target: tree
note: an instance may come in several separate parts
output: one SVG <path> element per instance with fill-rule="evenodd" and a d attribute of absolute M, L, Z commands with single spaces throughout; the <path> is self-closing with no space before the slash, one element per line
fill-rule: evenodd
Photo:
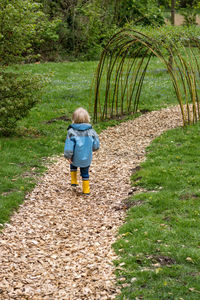
<path fill-rule="evenodd" d="M 160 25 L 164 24 L 164 20 L 159 9 L 157 1 L 153 0 L 139 0 L 141 1 L 133 0 L 115 0 L 115 10 L 114 8 L 116 21 L 119 26 L 123 27 L 125 23 L 130 22 L 131 22 L 143 25 Z"/>

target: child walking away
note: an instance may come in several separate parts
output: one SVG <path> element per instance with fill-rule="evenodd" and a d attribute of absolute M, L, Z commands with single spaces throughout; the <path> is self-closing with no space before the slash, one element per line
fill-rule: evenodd
<path fill-rule="evenodd" d="M 72 124 L 68 128 L 68 132 L 65 144 L 64 153 L 65 158 L 67 158 L 70 163 L 71 183 L 72 186 L 78 186 L 77 177 L 77 168 L 80 167 L 80 171 L 82 179 L 83 189 L 83 194 L 90 195 L 89 178 L 89 169 L 92 159 L 92 152 L 99 149 L 99 140 L 98 136 L 96 132 L 92 127 L 90 123 L 90 117 L 87 111 L 80 107 L 75 110 L 72 117 Z"/>

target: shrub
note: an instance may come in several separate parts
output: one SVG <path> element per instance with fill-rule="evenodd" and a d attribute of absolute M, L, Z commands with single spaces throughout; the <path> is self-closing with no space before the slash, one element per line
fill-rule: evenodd
<path fill-rule="evenodd" d="M 59 37 L 57 33 L 60 22 L 60 20 L 55 18 L 50 20 L 48 18 L 42 11 L 42 5 L 32 0 L 1 0 L 0 3 L 0 65 L 4 66 L 12 63 L 16 63 L 25 60 L 37 59 L 41 53 L 44 57 L 44 53 L 56 50 L 57 42 Z"/>
<path fill-rule="evenodd" d="M 184 17 L 184 21 L 183 25 L 189 26 L 194 25 L 198 25 L 196 21 L 197 11 L 196 9 L 188 8 L 186 9 L 181 9 L 180 12 L 183 17 Z"/>
<path fill-rule="evenodd" d="M 61 25 L 61 20 L 57 18 L 48 22 L 48 18 L 45 14 L 41 13 L 41 14 L 37 19 L 37 23 L 35 27 L 35 34 L 33 38 L 32 39 L 32 45 L 30 50 L 34 53 L 29 56 L 25 55 L 27 54 L 25 53 L 22 54 L 26 56 L 25 59 L 26 62 L 31 62 L 35 60 L 38 60 L 38 58 L 41 60 L 56 61 L 58 56 L 59 50 L 59 42 L 58 44 L 59 37 L 58 33 Z M 34 59 L 34 55 L 35 57 L 37 59 Z"/>
<path fill-rule="evenodd" d="M 24 73 L 20 75 L 13 72 L 6 72 L 5 70 L 1 70 L 0 73 L 0 134 L 5 136 L 9 135 L 15 131 L 17 121 L 21 119 L 26 116 L 32 107 L 38 103 L 41 98 L 41 89 L 45 86 L 45 81 L 41 75 L 34 75 L 30 73 Z"/>

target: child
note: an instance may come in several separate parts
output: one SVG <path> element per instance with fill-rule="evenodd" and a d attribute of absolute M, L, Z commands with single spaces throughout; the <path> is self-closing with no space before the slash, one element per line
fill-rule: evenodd
<path fill-rule="evenodd" d="M 77 177 L 77 167 L 80 167 L 80 172 L 82 177 L 83 189 L 83 194 L 90 195 L 89 178 L 89 169 L 92 159 L 92 152 L 99 149 L 99 139 L 97 134 L 90 124 L 90 117 L 87 111 L 80 107 L 75 110 L 72 117 L 72 124 L 68 128 L 68 132 L 65 144 L 64 153 L 65 158 L 67 158 L 70 163 L 71 183 L 72 186 L 78 186 Z"/>

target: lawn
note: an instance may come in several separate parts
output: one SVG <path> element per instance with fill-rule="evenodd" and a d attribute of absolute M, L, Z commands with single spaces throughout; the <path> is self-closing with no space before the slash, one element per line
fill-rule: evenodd
<path fill-rule="evenodd" d="M 130 198 L 128 202 L 131 207 L 128 212 L 125 224 L 120 228 L 119 237 L 114 247 L 119 257 L 119 261 L 115 261 L 119 285 L 122 287 L 122 292 L 118 299 L 146 299 L 150 300 L 163 299 L 200 299 L 200 190 L 199 186 L 200 182 L 200 163 L 199 159 L 200 137 L 200 123 L 195 125 L 172 130 L 165 133 L 160 137 L 155 140 L 147 150 L 147 160 L 141 165 L 141 169 L 132 175 L 132 185 L 144 187 L 146 192 L 135 195 Z"/>

